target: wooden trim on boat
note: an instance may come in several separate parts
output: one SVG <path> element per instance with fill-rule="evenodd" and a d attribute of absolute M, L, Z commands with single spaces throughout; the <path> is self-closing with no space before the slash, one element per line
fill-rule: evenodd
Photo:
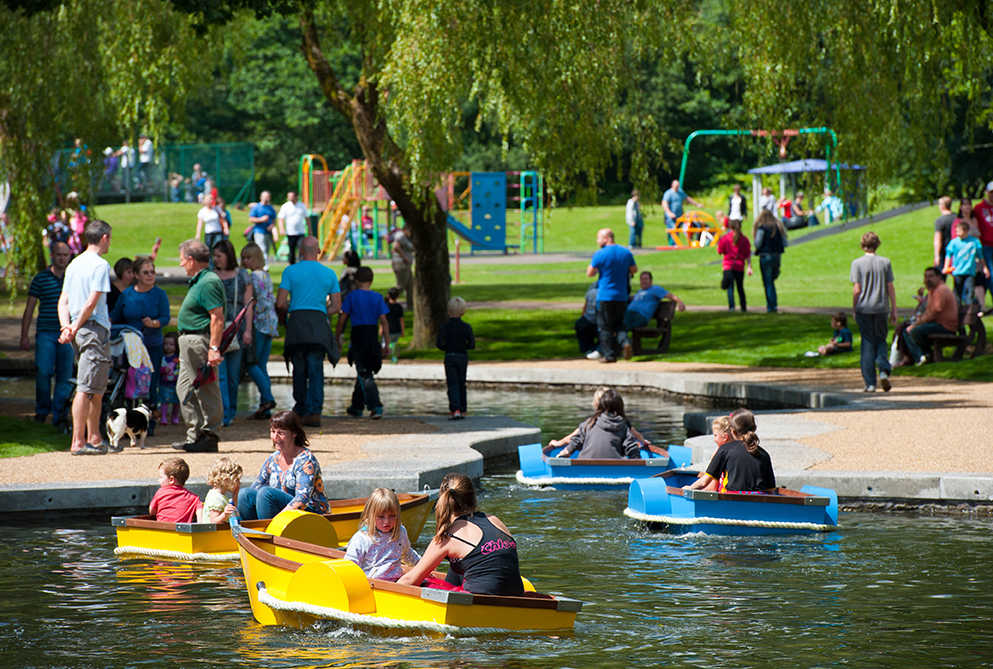
<path fill-rule="evenodd" d="M 664 466 L 668 465 L 668 458 L 657 458 L 646 459 L 636 458 L 582 458 L 549 458 L 549 464 L 555 466 Z"/>
<path fill-rule="evenodd" d="M 696 490 L 686 490 L 680 487 L 666 486 L 667 493 L 684 497 L 691 500 L 753 502 L 762 503 L 802 505 L 803 506 L 825 506 L 829 503 L 826 497 L 821 497 L 785 488 L 778 488 L 772 493 L 754 492 L 723 492 Z"/>
<path fill-rule="evenodd" d="M 244 534 L 237 534 L 235 537 L 236 543 L 252 557 L 268 565 L 287 571 L 295 571 L 301 567 L 302 563 L 276 556 L 263 550 L 254 544 L 256 541 L 260 542 L 267 541 L 271 543 L 277 537 L 270 537 L 258 536 L 249 538 Z"/>

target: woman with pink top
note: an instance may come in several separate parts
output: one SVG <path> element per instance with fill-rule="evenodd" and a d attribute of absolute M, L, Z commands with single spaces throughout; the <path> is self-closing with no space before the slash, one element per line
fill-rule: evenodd
<path fill-rule="evenodd" d="M 741 310 L 746 313 L 747 307 L 743 283 L 746 266 L 748 275 L 752 276 L 751 257 L 751 248 L 749 240 L 741 231 L 741 221 L 732 218 L 728 223 L 728 231 L 718 240 L 717 251 L 723 258 L 723 275 L 721 287 L 727 291 L 729 311 L 735 311 L 734 290 L 737 287 Z"/>

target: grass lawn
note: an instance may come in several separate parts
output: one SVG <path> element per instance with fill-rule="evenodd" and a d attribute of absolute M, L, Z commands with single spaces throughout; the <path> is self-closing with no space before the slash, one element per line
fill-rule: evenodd
<path fill-rule="evenodd" d="M 0 416 L 0 458 L 15 457 L 47 452 L 68 450 L 70 445 L 70 437 L 55 429 L 52 425 L 37 423 L 30 419 L 10 416 Z"/>

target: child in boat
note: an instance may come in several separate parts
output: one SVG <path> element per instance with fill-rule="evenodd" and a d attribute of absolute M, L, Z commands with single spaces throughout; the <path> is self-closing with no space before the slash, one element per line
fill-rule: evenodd
<path fill-rule="evenodd" d="M 543 448 L 543 453 L 547 455 L 556 448 L 564 446 L 573 438 L 579 434 L 582 426 L 591 419 L 587 419 L 568 435 L 560 439 L 554 439 L 550 440 L 547 446 Z M 611 390 L 611 388 L 604 386 L 599 386 L 594 393 L 592 406 L 595 413 L 601 410 L 601 406 L 600 401 L 606 391 Z M 646 448 L 651 448 L 652 443 L 635 428 L 629 424 L 629 428 L 636 439 Z M 560 455 L 560 457 L 568 457 Z"/>
<path fill-rule="evenodd" d="M 198 510 L 202 505 L 197 495 L 188 490 L 184 486 L 190 472 L 188 464 L 182 458 L 169 458 L 160 463 L 158 470 L 160 487 L 151 500 L 149 507 L 149 512 L 156 520 L 164 522 L 179 523 L 195 522 Z"/>
<path fill-rule="evenodd" d="M 212 464 L 207 476 L 207 482 L 211 487 L 206 496 L 199 517 L 200 522 L 209 523 L 225 523 L 237 510 L 233 503 L 237 498 L 243 471 L 241 466 L 226 457 L 221 457 Z"/>
<path fill-rule="evenodd" d="M 557 457 L 566 458 L 578 451 L 578 458 L 584 459 L 611 458 L 640 458 L 641 444 L 633 432 L 624 412 L 623 398 L 611 388 L 607 388 L 600 396 L 594 415 L 582 423 L 577 431 L 559 453 Z"/>
<path fill-rule="evenodd" d="M 770 458 L 767 452 L 760 446 L 753 413 L 747 409 L 741 408 L 732 412 L 729 417 L 733 440 L 719 446 L 703 476 L 684 489 L 709 489 L 712 481 L 716 481 L 718 492 L 737 492 L 770 491 L 776 487 L 775 478 Z"/>
<path fill-rule="evenodd" d="M 833 334 L 829 343 L 818 348 L 818 353 L 822 356 L 851 351 L 853 347 L 853 336 L 851 330 L 847 328 L 847 317 L 843 312 L 839 312 L 832 316 L 831 323 Z"/>
<path fill-rule="evenodd" d="M 405 528 L 399 520 L 400 506 L 396 493 L 386 488 L 376 488 L 367 500 L 359 522 L 359 529 L 348 542 L 345 558 L 357 564 L 365 573 L 367 577 L 395 581 L 405 573 L 404 565 L 412 566 L 420 560 L 418 553 L 412 548 Z"/>
<path fill-rule="evenodd" d="M 733 436 L 731 430 L 730 420 L 728 416 L 722 416 L 712 420 L 712 433 L 715 444 L 718 448 L 733 440 Z M 716 479 L 707 476 L 705 472 L 699 472 L 698 480 L 704 480 L 704 485 L 703 490 L 714 491 L 718 490 L 718 483 Z"/>

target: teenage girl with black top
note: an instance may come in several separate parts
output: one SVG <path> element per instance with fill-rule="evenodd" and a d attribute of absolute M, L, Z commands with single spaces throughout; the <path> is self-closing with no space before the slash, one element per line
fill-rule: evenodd
<path fill-rule="evenodd" d="M 443 479 L 435 509 L 437 532 L 418 563 L 399 579 L 400 584 L 420 585 L 446 557 L 450 563 L 447 582 L 474 594 L 522 595 L 524 591 L 519 568 L 516 541 L 507 528 L 497 517 L 477 511 L 475 492 L 471 480 L 463 474 L 449 473 Z"/>

